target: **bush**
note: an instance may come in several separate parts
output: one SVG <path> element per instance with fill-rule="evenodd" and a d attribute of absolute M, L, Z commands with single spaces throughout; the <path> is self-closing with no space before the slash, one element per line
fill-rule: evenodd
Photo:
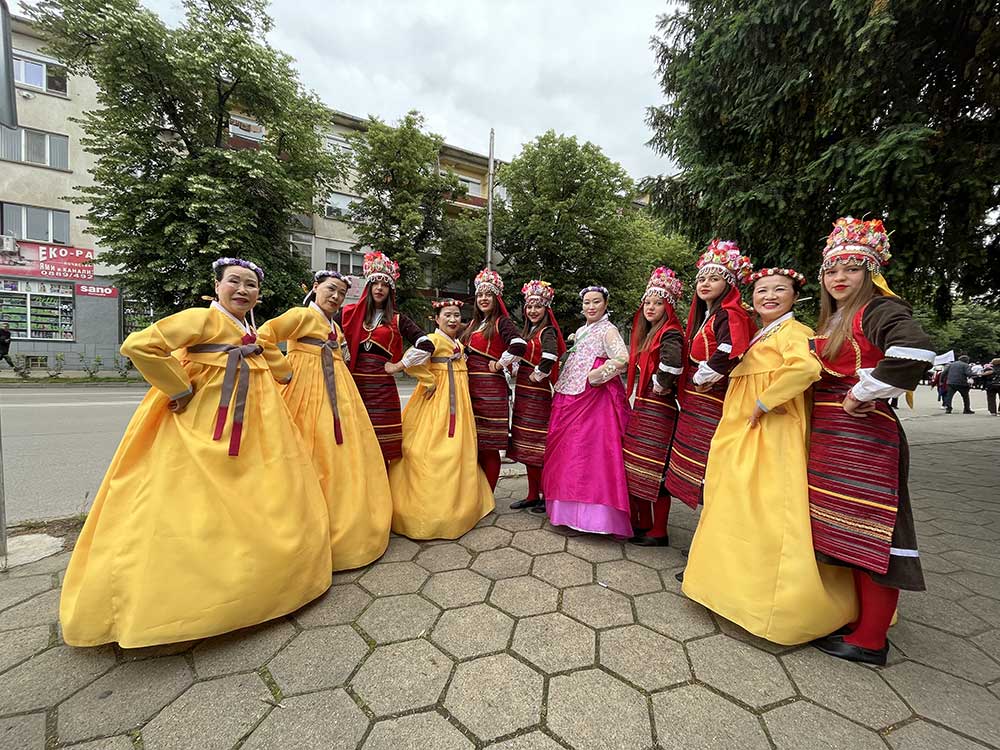
<path fill-rule="evenodd" d="M 102 369 L 103 367 L 103 360 L 98 354 L 91 358 L 81 354 L 80 359 L 81 368 L 86 372 L 88 378 L 95 378 Z"/>
<path fill-rule="evenodd" d="M 56 353 L 52 362 L 47 369 L 48 375 L 50 378 L 55 379 L 61 376 L 63 372 L 65 363 L 65 357 L 64 353 Z"/>
<path fill-rule="evenodd" d="M 134 367 L 130 359 L 126 357 L 121 357 L 115 356 L 114 361 L 114 368 L 122 379 L 127 379 L 130 372 Z"/>
<path fill-rule="evenodd" d="M 14 361 L 15 363 L 14 368 L 17 375 L 24 380 L 29 380 L 31 376 L 31 367 L 25 355 L 21 354 L 14 354 Z"/>

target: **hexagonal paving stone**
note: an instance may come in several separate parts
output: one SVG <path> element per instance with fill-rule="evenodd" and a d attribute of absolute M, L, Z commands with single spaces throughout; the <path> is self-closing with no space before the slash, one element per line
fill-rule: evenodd
<path fill-rule="evenodd" d="M 440 715 L 434 712 L 426 712 L 381 722 L 375 725 L 363 746 L 363 750 L 473 750 L 474 744 Z"/>
<path fill-rule="evenodd" d="M 730 637 L 743 642 L 772 654 L 781 654 L 789 651 L 795 648 L 795 646 L 787 646 L 771 642 L 757 636 L 744 629 L 740 626 L 718 615 L 712 615 L 714 620 L 722 632 Z"/>
<path fill-rule="evenodd" d="M 383 563 L 408 561 L 413 559 L 420 551 L 420 545 L 413 541 L 404 537 L 396 536 L 392 536 L 385 552 L 379 561 Z"/>
<path fill-rule="evenodd" d="M 240 630 L 203 641 L 192 652 L 197 674 L 202 679 L 240 672 L 255 670 L 267 662 L 286 644 L 294 637 L 297 631 L 292 624 L 285 620 L 277 620 L 253 627 Z"/>
<path fill-rule="evenodd" d="M 909 621 L 903 620 L 890 630 L 889 637 L 892 643 L 911 659 L 929 666 L 981 684 L 986 684 L 1000 678 L 1000 665 L 988 659 L 984 659 L 982 652 L 965 639 Z"/>
<path fill-rule="evenodd" d="M 559 613 L 553 613 L 523 619 L 517 622 L 512 649 L 543 671 L 550 674 L 594 664 L 595 635 L 592 630 Z"/>
<path fill-rule="evenodd" d="M 48 647 L 51 637 L 51 628 L 46 624 L 18 630 L 5 632 L 0 639 L 0 672 L 5 671 L 14 665 Z"/>
<path fill-rule="evenodd" d="M 438 701 L 452 668 L 452 661 L 426 640 L 414 640 L 402 643 L 378 647 L 351 681 L 352 688 L 361 697 L 377 717 L 433 705 Z"/>
<path fill-rule="evenodd" d="M 250 736 L 242 746 L 242 750 L 282 750 L 296 748 L 322 748 L 326 750 L 354 750 L 368 727 L 368 719 L 347 693 L 342 689 L 335 689 L 282 700 L 283 708 L 271 712 Z"/>
<path fill-rule="evenodd" d="M 650 692 L 689 680 L 691 675 L 686 654 L 680 644 L 639 625 L 632 625 L 599 633 L 599 663 L 626 680 L 642 689 Z"/>
<path fill-rule="evenodd" d="M 610 750 L 616 748 L 647 748 L 653 743 L 646 700 L 640 693 L 600 670 L 592 669 L 552 678 L 549 685 L 547 723 L 553 732 L 577 750 Z"/>
<path fill-rule="evenodd" d="M 968 596 L 968 595 L 960 599 L 960 605 L 965 609 L 995 627 L 1000 627 L 1000 600 L 978 595 Z"/>
<path fill-rule="evenodd" d="M 272 700 L 272 696 L 258 675 L 250 673 L 231 676 L 195 684 L 149 722 L 142 731 L 145 747 L 151 750 L 186 750 L 196 747 L 200 750 L 227 750 L 250 731 L 271 708 L 266 701 Z"/>
<path fill-rule="evenodd" d="M 647 547 L 630 544 L 624 544 L 624 554 L 627 559 L 657 570 L 672 570 L 686 565 L 686 559 L 678 548 L 672 547 Z"/>
<path fill-rule="evenodd" d="M 0 610 L 6 609 L 48 590 L 53 587 L 52 576 L 47 574 L 16 578 L 0 579 Z"/>
<path fill-rule="evenodd" d="M 445 708 L 481 740 L 486 741 L 511 733 L 538 723 L 540 719 L 543 684 L 543 677 L 506 653 L 481 658 L 459 665 L 448 689 L 444 704 Z"/>
<path fill-rule="evenodd" d="M 529 576 L 498 580 L 489 597 L 491 603 L 516 617 L 523 617 L 556 611 L 559 591 L 545 582 Z"/>
<path fill-rule="evenodd" d="M 798 701 L 774 709 L 766 713 L 763 718 L 776 745 L 782 748 L 808 747 L 812 750 L 841 750 L 846 747 L 855 750 L 884 750 L 884 745 L 878 735 L 811 703 Z"/>
<path fill-rule="evenodd" d="M 0 615 L 0 631 L 20 629 L 38 625 L 45 625 L 57 622 L 58 618 L 60 590 L 56 589 L 43 592 L 3 611 Z"/>
<path fill-rule="evenodd" d="M 516 577 L 528 574 L 531 568 L 532 558 L 523 552 L 509 547 L 498 549 L 480 553 L 470 568 L 493 580 Z"/>
<path fill-rule="evenodd" d="M 627 624 L 634 622 L 631 604 L 622 594 L 597 584 L 567 589 L 563 591 L 561 610 L 568 615 L 594 628 L 603 628 Z"/>
<path fill-rule="evenodd" d="M 28 715 L 11 717 L 0 719 L 0 747 L 21 750 L 40 750 L 46 746 L 46 718 L 44 712 Z"/>
<path fill-rule="evenodd" d="M 742 708 L 712 692 L 702 685 L 691 685 L 652 696 L 653 713 L 660 746 L 665 750 L 768 750 L 771 746 L 758 718 Z"/>
<path fill-rule="evenodd" d="M 907 719 L 911 713 L 875 671 L 861 665 L 837 659 L 832 659 L 812 647 L 785 655 L 782 660 L 802 694 L 819 704 L 877 730 Z"/>
<path fill-rule="evenodd" d="M 496 527 L 513 532 L 519 532 L 540 529 L 545 520 L 542 516 L 523 512 L 499 516 L 495 523 Z"/>
<path fill-rule="evenodd" d="M 511 532 L 491 526 L 483 528 L 476 528 L 467 533 L 458 540 L 460 544 L 475 552 L 481 552 L 504 547 L 510 543 L 512 536 Z"/>
<path fill-rule="evenodd" d="M 368 644 L 349 626 L 330 627 L 302 632 L 269 663 L 268 668 L 284 695 L 342 686 L 368 652 Z"/>
<path fill-rule="evenodd" d="M 183 656 L 174 656 L 165 658 L 123 663 L 60 705 L 58 711 L 60 741 L 75 742 L 110 734 L 120 734 L 139 727 L 161 710 L 193 684 L 194 677 Z"/>
<path fill-rule="evenodd" d="M 514 621 L 501 611 L 485 604 L 478 604 L 465 608 L 448 610 L 441 616 L 430 637 L 439 646 L 457 658 L 462 659 L 503 650 L 507 647 Z"/>
<path fill-rule="evenodd" d="M 886 740 L 894 750 L 960 750 L 983 750 L 981 745 L 961 737 L 945 729 L 918 719 L 886 735 Z"/>
<path fill-rule="evenodd" d="M 656 571 L 637 563 L 626 560 L 621 560 L 597 564 L 597 580 L 614 589 L 630 595 L 647 594 L 663 590 L 660 577 Z"/>
<path fill-rule="evenodd" d="M 758 708 L 795 695 L 793 688 L 776 658 L 752 647 L 723 635 L 719 635 L 692 642 L 687 645 L 696 678 L 736 698 L 746 704 Z"/>
<path fill-rule="evenodd" d="M 293 617 L 302 628 L 309 628 L 348 624 L 354 621 L 371 602 L 372 598 L 366 591 L 355 584 L 332 586 L 324 595 L 294 613 Z"/>
<path fill-rule="evenodd" d="M 995 577 L 967 571 L 961 571 L 944 577 L 978 594 L 996 599 L 1000 599 L 1000 577 Z M 0 629 L 2 629 L 2 616 L 0 616 Z"/>
<path fill-rule="evenodd" d="M 423 595 L 443 608 L 454 608 L 485 601 L 491 581 L 476 573 L 468 570 L 460 570 L 433 574 L 425 584 L 422 590 Z"/>
<path fill-rule="evenodd" d="M 410 562 L 396 562 L 394 563 L 380 563 L 375 565 L 358 580 L 359 584 L 375 596 L 384 596 L 409 593 L 416 593 L 429 575 L 427 571 L 414 563 Z"/>
<path fill-rule="evenodd" d="M 995 660 L 1000 661 L 1000 630 L 991 630 L 974 637 L 972 640 L 980 649 L 989 655 Z"/>
<path fill-rule="evenodd" d="M 566 543 L 566 538 L 545 529 L 536 529 L 534 530 L 522 531 L 515 533 L 511 542 L 512 546 L 533 555 L 546 554 L 563 551 Z"/>
<path fill-rule="evenodd" d="M 432 572 L 439 572 L 466 568 L 471 560 L 471 555 L 467 549 L 456 543 L 448 543 L 425 548 L 414 560 L 417 564 Z"/>
<path fill-rule="evenodd" d="M 74 745 L 66 747 L 66 750 L 133 750 L 133 743 L 131 737 L 127 735 L 119 735 L 114 737 L 110 737 Z"/>
<path fill-rule="evenodd" d="M 597 563 L 623 559 L 622 543 L 612 538 L 599 535 L 584 535 L 568 539 L 566 548 L 569 553 L 584 560 Z"/>
<path fill-rule="evenodd" d="M 0 714 L 18 713 L 52 707 L 96 679 L 115 664 L 114 651 L 109 645 L 90 649 L 81 649 L 65 646 L 61 646 L 46 650 L 7 672 L 0 681 Z"/>
<path fill-rule="evenodd" d="M 676 640 L 682 641 L 716 632 L 716 627 L 708 611 L 700 605 L 686 598 L 669 593 L 655 593 L 638 597 L 634 600 L 638 622 Z"/>
<path fill-rule="evenodd" d="M 55 555 L 51 555 L 32 563 L 17 566 L 7 572 L 6 577 L 12 578 L 37 575 L 45 573 L 50 574 L 63 572 L 68 565 L 71 555 L 69 551 Z"/>
<path fill-rule="evenodd" d="M 585 584 L 593 582 L 593 569 L 591 564 L 567 553 L 556 553 L 535 557 L 532 568 L 532 575 L 558 588 Z"/>
<path fill-rule="evenodd" d="M 358 620 L 358 624 L 376 643 L 381 644 L 410 639 L 419 637 L 433 625 L 441 610 L 415 593 L 376 599 Z"/>
<path fill-rule="evenodd" d="M 488 750 L 562 750 L 563 746 L 559 744 L 549 737 L 540 731 L 535 731 L 506 741 L 490 745 Z"/>

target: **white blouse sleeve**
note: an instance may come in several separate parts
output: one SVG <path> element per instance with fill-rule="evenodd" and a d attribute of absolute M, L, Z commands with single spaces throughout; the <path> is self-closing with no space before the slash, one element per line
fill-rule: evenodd
<path fill-rule="evenodd" d="M 408 368 L 425 364 L 431 359 L 432 354 L 415 347 L 410 347 L 403 355 L 401 362 L 404 368 Z"/>
<path fill-rule="evenodd" d="M 600 367 L 588 373 L 588 379 L 592 385 L 600 385 L 608 382 L 618 375 L 627 368 L 628 358 L 628 349 L 617 328 L 612 326 L 604 334 L 605 351 L 608 357 L 606 362 Z"/>

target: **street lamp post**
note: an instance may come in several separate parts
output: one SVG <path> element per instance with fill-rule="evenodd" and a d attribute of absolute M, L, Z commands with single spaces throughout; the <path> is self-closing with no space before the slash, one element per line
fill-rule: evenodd
<path fill-rule="evenodd" d="M 487 268 L 492 268 L 493 201 L 494 183 L 494 130 L 492 127 L 490 131 L 489 151 L 487 184 L 487 215 L 486 264 Z"/>

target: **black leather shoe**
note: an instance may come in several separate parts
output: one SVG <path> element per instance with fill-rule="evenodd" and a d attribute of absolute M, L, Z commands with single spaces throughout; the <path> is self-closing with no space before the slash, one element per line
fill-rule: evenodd
<path fill-rule="evenodd" d="M 538 515 L 545 515 L 546 513 L 545 500 L 540 500 L 538 506 L 532 506 L 528 509 L 530 513 Z"/>
<path fill-rule="evenodd" d="M 648 547 L 665 546 L 669 546 L 669 540 L 667 536 L 659 537 L 651 537 L 644 534 L 635 536 L 629 539 L 629 543 L 638 546 Z"/>
<path fill-rule="evenodd" d="M 842 635 L 834 635 L 813 641 L 812 645 L 827 654 L 845 660 L 882 666 L 886 665 L 889 648 L 888 642 L 882 649 L 875 650 L 867 649 L 850 643 L 844 640 Z"/>
<path fill-rule="evenodd" d="M 545 505 L 544 501 L 538 498 L 531 499 L 528 498 L 511 503 L 510 508 L 519 510 L 522 509 L 528 509 Z"/>
<path fill-rule="evenodd" d="M 975 414 L 975 411 L 969 410 L 968 411 L 964 411 L 961 413 L 966 414 Z"/>
<path fill-rule="evenodd" d="M 675 579 L 679 582 L 683 583 L 684 577 L 684 571 L 679 572 L 675 574 Z"/>

